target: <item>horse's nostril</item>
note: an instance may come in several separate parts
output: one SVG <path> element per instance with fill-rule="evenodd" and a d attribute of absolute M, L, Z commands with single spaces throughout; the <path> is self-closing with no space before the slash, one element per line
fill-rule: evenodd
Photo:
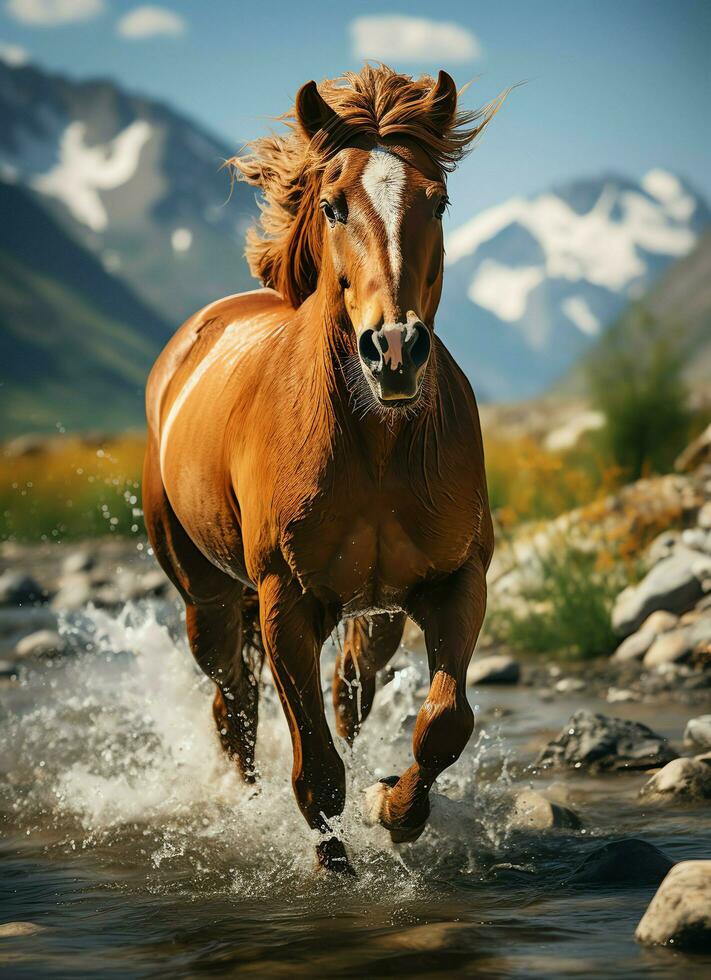
<path fill-rule="evenodd" d="M 368 329 L 361 334 L 358 341 L 358 347 L 360 356 L 367 365 L 374 368 L 380 365 L 381 359 L 381 352 L 374 339 L 374 330 Z"/>
<path fill-rule="evenodd" d="M 431 341 L 429 332 L 425 326 L 419 324 L 414 327 L 417 334 L 416 338 L 410 349 L 410 355 L 416 368 L 422 367 L 426 362 L 429 356 L 431 348 Z"/>

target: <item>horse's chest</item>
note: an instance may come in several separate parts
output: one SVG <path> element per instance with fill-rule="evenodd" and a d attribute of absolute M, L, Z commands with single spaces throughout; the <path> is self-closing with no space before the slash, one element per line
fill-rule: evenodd
<path fill-rule="evenodd" d="M 374 496 L 359 503 L 346 519 L 329 514 L 316 521 L 307 517 L 292 530 L 287 547 L 290 561 L 304 587 L 312 590 L 326 599 L 334 599 L 342 605 L 345 613 L 356 613 L 371 609 L 398 608 L 415 585 L 431 576 L 452 571 L 463 562 L 470 544 L 473 524 L 465 530 L 452 532 L 452 524 L 445 513 L 428 523 L 424 514 L 418 514 L 387 497 L 383 499 Z"/>

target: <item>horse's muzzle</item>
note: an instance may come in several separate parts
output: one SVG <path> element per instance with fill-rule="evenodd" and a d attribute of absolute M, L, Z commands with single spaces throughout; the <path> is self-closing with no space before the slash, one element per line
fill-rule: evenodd
<path fill-rule="evenodd" d="M 358 352 L 366 376 L 380 401 L 390 407 L 397 407 L 398 403 L 412 401 L 418 396 L 429 358 L 432 344 L 430 332 L 420 320 L 410 320 L 405 324 L 395 324 L 385 325 L 378 330 L 366 329 L 358 336 Z"/>

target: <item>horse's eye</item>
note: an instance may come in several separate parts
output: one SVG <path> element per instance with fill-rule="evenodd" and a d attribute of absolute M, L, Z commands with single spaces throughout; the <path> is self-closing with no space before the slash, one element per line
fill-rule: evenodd
<path fill-rule="evenodd" d="M 441 220 L 444 214 L 449 203 L 449 199 L 447 196 L 443 196 L 439 201 L 435 210 L 435 219 Z"/>
<path fill-rule="evenodd" d="M 322 201 L 320 205 L 322 211 L 332 228 L 335 225 L 337 218 L 336 212 L 331 204 L 327 201 Z"/>

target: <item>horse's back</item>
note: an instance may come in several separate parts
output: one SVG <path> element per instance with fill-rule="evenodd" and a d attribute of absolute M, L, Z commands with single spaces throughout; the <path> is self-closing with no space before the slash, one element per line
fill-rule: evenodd
<path fill-rule="evenodd" d="M 194 381 L 196 373 L 205 370 L 205 362 L 220 357 L 220 346 L 227 348 L 230 340 L 232 349 L 249 347 L 279 322 L 280 317 L 287 309 L 280 295 L 271 289 L 259 289 L 252 291 L 228 296 L 205 306 L 191 317 L 178 329 L 157 359 L 150 374 L 146 389 L 146 411 L 149 430 L 160 442 L 164 428 L 172 413 L 176 402 Z"/>

